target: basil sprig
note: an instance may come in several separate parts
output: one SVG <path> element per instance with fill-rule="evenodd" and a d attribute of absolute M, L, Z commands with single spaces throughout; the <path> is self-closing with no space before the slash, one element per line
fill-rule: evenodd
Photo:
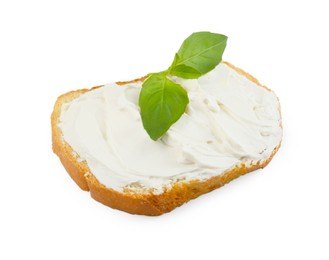
<path fill-rule="evenodd" d="M 183 114 L 189 101 L 186 90 L 180 85 L 168 78 L 168 74 L 186 79 L 195 79 L 203 75 L 212 70 L 215 66 L 219 64 L 222 59 L 222 55 L 226 47 L 227 37 L 224 35 L 207 32 L 197 32 L 192 34 L 185 40 L 176 54 L 173 62 L 169 69 L 162 72 L 150 74 L 149 78 L 143 83 L 139 98 L 139 103 L 141 116 L 144 128 L 152 139 L 156 140 L 164 134 Z"/>

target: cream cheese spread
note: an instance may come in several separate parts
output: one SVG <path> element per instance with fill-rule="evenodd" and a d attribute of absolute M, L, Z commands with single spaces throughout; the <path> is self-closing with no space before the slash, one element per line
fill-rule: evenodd
<path fill-rule="evenodd" d="M 106 187 L 121 191 L 126 188 L 142 187 L 146 189 L 152 189 L 156 193 L 161 193 L 164 187 L 169 187 L 178 180 L 204 180 L 222 174 L 240 164 L 250 165 L 258 161 L 263 162 L 270 157 L 275 147 L 280 144 L 282 136 L 281 119 L 278 100 L 274 93 L 256 84 L 243 75 L 224 63 L 220 63 L 215 69 L 197 79 L 189 80 L 173 77 L 171 79 L 182 85 L 188 93 L 189 101 L 186 111 L 178 121 L 170 128 L 166 134 L 156 141 L 152 140 L 144 129 L 142 123 L 138 103 L 139 94 L 143 82 L 130 83 L 122 86 L 112 83 L 83 94 L 72 101 L 63 105 L 59 125 L 64 139 L 78 155 L 79 159 L 86 161 L 92 174 Z"/>

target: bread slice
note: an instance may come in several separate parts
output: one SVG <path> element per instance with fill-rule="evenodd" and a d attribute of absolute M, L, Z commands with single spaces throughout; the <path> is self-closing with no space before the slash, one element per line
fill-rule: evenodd
<path fill-rule="evenodd" d="M 80 160 L 78 155 L 64 139 L 61 130 L 58 126 L 63 104 L 69 102 L 85 93 L 101 86 L 90 89 L 83 89 L 69 92 L 60 96 L 56 101 L 53 112 L 51 116 L 52 136 L 53 152 L 57 154 L 66 170 L 72 178 L 82 190 L 90 191 L 91 197 L 100 202 L 110 207 L 134 214 L 154 216 L 160 215 L 171 211 L 177 207 L 201 195 L 209 192 L 222 186 L 236 178 L 247 173 L 266 166 L 271 160 L 280 147 L 280 144 L 274 148 L 271 155 L 267 160 L 260 162 L 254 162 L 250 165 L 241 164 L 217 176 L 212 177 L 206 180 L 179 181 L 174 183 L 170 188 L 165 188 L 161 194 L 150 192 L 134 192 L 130 190 L 125 190 L 121 192 L 106 187 L 101 183 L 97 179 L 90 170 L 86 161 Z M 226 61 L 226 64 L 258 85 L 265 88 L 270 91 L 269 89 L 261 85 L 254 77 L 240 69 L 235 67 Z M 145 77 L 127 82 L 118 82 L 117 84 L 122 85 L 133 82 L 142 81 L 147 77 Z"/>

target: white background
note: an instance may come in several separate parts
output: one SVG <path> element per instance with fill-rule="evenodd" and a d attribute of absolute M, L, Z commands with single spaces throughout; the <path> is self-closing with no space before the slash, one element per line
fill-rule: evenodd
<path fill-rule="evenodd" d="M 258 1 L 254 0 L 200 1 L 123 1 L 2 1 L 0 5 L 0 133 L 1 173 L 0 202 L 0 259 L 261 259 L 329 259 L 329 198 L 328 79 L 329 39 L 328 32 L 329 16 L 325 1 L 316 0 L 308 1 Z M 68 91 L 120 80 L 130 80 L 168 67 L 183 40 L 193 32 L 203 30 L 226 34 L 230 38 L 223 58 L 249 72 L 277 93 L 281 101 L 284 130 L 282 147 L 271 163 L 264 169 L 247 175 L 217 190 L 160 217 L 135 216 L 106 207 L 93 200 L 72 181 L 51 149 L 50 115 L 57 96 Z"/>

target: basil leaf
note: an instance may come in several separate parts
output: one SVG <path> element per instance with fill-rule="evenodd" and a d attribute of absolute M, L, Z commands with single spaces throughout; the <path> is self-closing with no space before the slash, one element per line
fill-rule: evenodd
<path fill-rule="evenodd" d="M 166 72 L 152 74 L 143 84 L 139 98 L 139 104 L 141 112 L 141 116 L 144 128 L 152 139 L 156 140 L 164 134 L 170 127 L 173 124 L 179 119 L 184 112 L 189 101 L 186 90 L 179 85 L 170 80 L 166 75 Z"/>
<path fill-rule="evenodd" d="M 212 70 L 215 66 L 219 64 L 222 59 L 222 55 L 225 49 L 227 41 L 227 36 L 220 34 L 213 33 L 207 32 L 198 32 L 192 34 L 184 41 L 179 50 L 176 54 L 173 62 L 169 70 L 169 74 L 173 75 L 188 79 L 193 79 L 197 78 L 206 73 Z"/>
<path fill-rule="evenodd" d="M 194 79 L 203 75 L 211 70 L 220 63 L 224 51 L 226 46 L 227 36 L 208 32 L 198 32 L 190 35 L 183 43 L 176 55 L 172 64 L 167 71 L 163 71 L 158 73 L 152 73 L 148 74 L 149 78 L 143 83 L 139 98 L 139 103 L 141 116 L 144 128 L 152 139 L 156 140 L 164 134 L 181 116 L 184 112 L 189 101 L 186 91 L 182 86 L 171 81 L 167 76 L 169 74 L 187 79 Z"/>

